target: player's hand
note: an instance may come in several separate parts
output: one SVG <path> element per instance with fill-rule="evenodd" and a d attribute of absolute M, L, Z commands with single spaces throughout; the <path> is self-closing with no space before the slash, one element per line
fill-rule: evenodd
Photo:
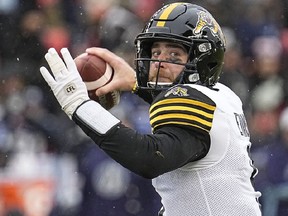
<path fill-rule="evenodd" d="M 136 75 L 134 70 L 124 59 L 120 57 L 108 50 L 104 48 L 93 47 L 91 48 L 85 49 L 87 53 L 98 56 L 104 59 L 114 70 L 114 75 L 112 81 L 106 85 L 98 89 L 97 88 L 96 94 L 99 96 L 106 94 L 114 90 L 125 91 L 132 91 L 136 81 Z"/>
<path fill-rule="evenodd" d="M 61 49 L 61 53 L 64 60 L 64 63 L 63 61 L 54 48 L 50 48 L 46 54 L 45 58 L 52 72 L 52 76 L 49 72 L 45 67 L 41 67 L 40 71 L 43 77 L 48 84 L 51 88 L 54 94 L 62 108 L 71 119 L 72 116 L 77 107 L 85 101 L 89 99 L 85 83 L 82 80 L 78 72 L 74 61 L 69 52 L 67 48 Z"/>

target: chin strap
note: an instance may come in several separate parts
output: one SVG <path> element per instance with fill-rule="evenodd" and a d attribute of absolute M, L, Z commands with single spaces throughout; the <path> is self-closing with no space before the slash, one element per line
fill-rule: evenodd
<path fill-rule="evenodd" d="M 166 83 L 168 82 L 155 82 L 149 81 L 151 82 L 147 82 L 147 86 L 152 88 L 159 89 L 165 89 L 171 87 L 173 83 L 172 82 Z"/>

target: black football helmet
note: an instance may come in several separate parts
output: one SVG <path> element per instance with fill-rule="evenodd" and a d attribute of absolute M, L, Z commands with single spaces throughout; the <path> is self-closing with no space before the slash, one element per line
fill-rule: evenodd
<path fill-rule="evenodd" d="M 184 66 L 183 70 L 172 85 L 190 83 L 194 83 L 210 87 L 214 85 L 219 79 L 222 69 L 225 47 L 225 38 L 219 25 L 209 12 L 204 8 L 194 4 L 186 3 L 173 3 L 164 6 L 155 13 L 148 22 L 141 33 L 135 38 L 135 43 L 137 51 L 135 61 L 137 80 L 139 89 L 157 91 L 162 90 L 166 87 L 171 87 L 171 84 L 168 86 L 156 81 L 153 85 L 149 85 L 149 80 L 148 82 L 150 62 L 155 60 L 151 60 L 151 47 L 154 41 L 168 41 L 181 44 L 186 48 L 189 56 L 189 60 Z"/>

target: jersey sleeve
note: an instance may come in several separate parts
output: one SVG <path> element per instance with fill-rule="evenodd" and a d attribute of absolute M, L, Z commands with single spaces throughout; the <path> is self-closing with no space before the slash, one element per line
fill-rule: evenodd
<path fill-rule="evenodd" d="M 179 85 L 176 89 L 172 89 L 158 95 L 153 104 L 150 111 L 151 124 L 154 130 L 154 134 L 142 134 L 126 126 L 120 122 L 103 135 L 99 135 L 95 128 L 90 126 L 89 122 L 83 120 L 76 114 L 73 115 L 74 122 L 104 151 L 113 159 L 131 171 L 146 178 L 151 179 L 163 174 L 184 166 L 188 163 L 203 158 L 209 151 L 211 142 L 209 133 L 207 133 L 211 128 L 215 104 L 207 96 L 193 88 Z M 97 110 L 93 109 L 87 111 L 92 117 Z"/>
<path fill-rule="evenodd" d="M 211 130 L 214 112 L 216 108 L 215 102 L 211 100 L 208 96 L 189 85 L 177 85 L 166 91 L 159 94 L 152 104 L 149 110 L 150 118 L 150 122 L 153 132 L 164 126 L 171 125 L 169 126 L 175 125 L 188 127 L 188 128 L 200 130 L 207 133 Z"/>

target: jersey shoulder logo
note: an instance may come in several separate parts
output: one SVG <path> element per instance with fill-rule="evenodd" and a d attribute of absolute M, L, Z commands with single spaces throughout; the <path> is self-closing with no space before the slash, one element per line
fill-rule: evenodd
<path fill-rule="evenodd" d="M 163 96 L 166 97 L 167 97 L 171 95 L 176 96 L 182 97 L 185 96 L 189 96 L 188 91 L 189 90 L 183 87 L 177 86 L 173 87 L 172 89 L 168 90 L 168 92 Z"/>

